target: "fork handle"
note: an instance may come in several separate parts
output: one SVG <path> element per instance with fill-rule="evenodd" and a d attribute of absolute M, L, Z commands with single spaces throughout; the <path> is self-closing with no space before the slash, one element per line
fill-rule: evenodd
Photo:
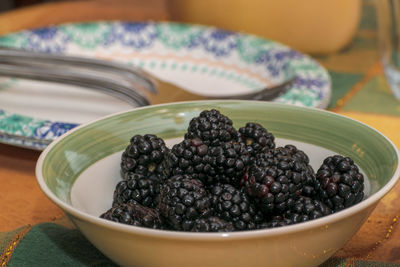
<path fill-rule="evenodd" d="M 69 56 L 71 55 L 66 56 L 61 54 L 55 54 L 36 51 L 31 51 L 22 49 L 0 46 L 0 59 L 10 62 L 29 63 L 42 63 L 47 64 L 50 66 L 55 66 L 60 65 L 81 68 L 95 69 L 95 70 L 113 73 L 122 76 L 132 83 L 139 85 L 153 93 L 157 93 L 157 89 L 154 81 L 151 75 L 141 69 L 114 61 L 109 61 L 85 57 Z"/>
<path fill-rule="evenodd" d="M 119 98 L 135 106 L 143 106 L 150 105 L 148 99 L 133 88 L 123 86 L 119 84 L 98 76 L 94 76 L 66 70 L 46 68 L 37 68 L 15 65 L 0 62 L 0 76 L 19 78 L 66 84 L 95 89 Z"/>

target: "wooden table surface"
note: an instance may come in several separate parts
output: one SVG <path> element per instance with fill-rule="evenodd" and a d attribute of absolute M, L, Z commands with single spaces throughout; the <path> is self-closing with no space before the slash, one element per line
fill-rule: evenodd
<path fill-rule="evenodd" d="M 0 183 L 1 187 L 0 202 L 0 232 L 10 231 L 24 225 L 51 221 L 63 216 L 63 212 L 46 198 L 36 182 L 35 173 L 35 165 L 40 152 L 3 144 L 0 144 Z M 89 21 L 106 19 L 135 20 L 144 20 L 148 19 L 159 20 L 169 19 L 165 0 L 98 0 L 96 1 L 77 1 L 50 3 L 0 14 L 0 35 L 14 31 L 67 22 Z M 400 219 L 400 206 L 398 202 L 400 198 L 400 183 L 381 202 L 358 233 L 335 256 L 350 257 L 389 262 L 400 263 L 400 231 L 395 227 Z"/>

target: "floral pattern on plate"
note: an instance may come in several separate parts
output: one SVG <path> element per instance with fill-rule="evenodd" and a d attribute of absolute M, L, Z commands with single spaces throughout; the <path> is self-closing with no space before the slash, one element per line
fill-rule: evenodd
<path fill-rule="evenodd" d="M 0 37 L 0 45 L 50 52 L 88 56 L 110 57 L 144 69 L 162 78 L 170 78 L 189 90 L 197 91 L 195 87 L 204 84 L 216 84 L 219 90 L 235 88 L 241 92 L 258 90 L 267 85 L 279 83 L 295 75 L 298 79 L 287 92 L 273 101 L 302 106 L 325 108 L 329 101 L 331 92 L 329 75 L 325 69 L 310 57 L 279 43 L 252 35 L 248 35 L 204 26 L 163 22 L 96 22 L 68 24 L 24 31 Z M 52 140 L 76 126 L 76 123 L 60 121 L 51 121 L 45 118 L 35 118 L 2 110 L 0 110 L 0 142 L 4 142 L 41 150 Z M 2 86 L 10 80 L 2 80 L 0 84 L 0 95 Z"/>

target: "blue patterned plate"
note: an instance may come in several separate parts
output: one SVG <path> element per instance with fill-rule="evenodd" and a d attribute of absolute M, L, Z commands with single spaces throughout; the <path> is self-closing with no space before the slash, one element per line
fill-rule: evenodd
<path fill-rule="evenodd" d="M 101 58 L 125 62 L 144 69 L 163 79 L 173 82 L 193 92 L 211 94 L 217 92 L 219 94 L 236 92 L 241 93 L 258 90 L 266 86 L 280 83 L 295 74 L 298 78 L 289 91 L 273 101 L 303 106 L 325 108 L 329 101 L 331 92 L 329 75 L 323 67 L 309 57 L 281 44 L 254 36 L 221 30 L 216 28 L 185 24 L 145 22 L 97 22 L 92 23 L 68 24 L 20 32 L 0 37 L 0 45 L 43 51 Z M 54 139 L 77 125 L 108 114 L 133 108 L 122 101 L 100 93 L 64 85 L 4 78 L 0 82 L 0 142 L 40 150 L 47 146 Z"/>

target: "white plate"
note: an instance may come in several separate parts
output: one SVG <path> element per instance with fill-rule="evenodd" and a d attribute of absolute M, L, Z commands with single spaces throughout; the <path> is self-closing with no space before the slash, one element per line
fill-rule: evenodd
<path fill-rule="evenodd" d="M 145 22 L 96 22 L 94 23 L 68 24 L 26 31 L 0 37 L 0 45 L 43 51 L 101 58 L 125 62 L 142 68 L 161 78 L 175 83 L 190 91 L 211 94 L 216 91 L 230 93 L 235 92 L 240 93 L 258 90 L 266 86 L 282 82 L 294 74 L 298 79 L 288 91 L 274 101 L 303 106 L 325 108 L 329 103 L 331 92 L 331 83 L 327 71 L 313 59 L 282 44 L 254 36 L 221 30 L 216 28 L 185 24 Z M 40 82 L 3 78 L 0 82 L 0 142 L 41 150 L 54 139 L 77 125 L 111 113 L 127 110 L 133 108 L 123 101 L 101 93 L 70 86 Z"/>

